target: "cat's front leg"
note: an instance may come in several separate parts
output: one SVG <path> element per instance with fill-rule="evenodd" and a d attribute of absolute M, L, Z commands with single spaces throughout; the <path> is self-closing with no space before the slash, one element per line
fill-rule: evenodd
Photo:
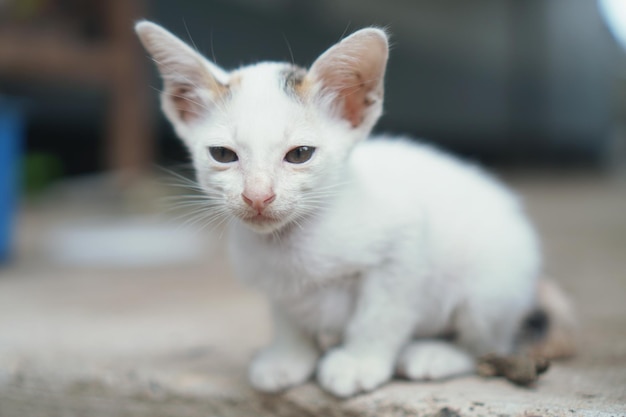
<path fill-rule="evenodd" d="M 249 368 L 249 379 L 253 387 L 264 392 L 277 392 L 287 388 L 301 384 L 307 381 L 314 372 L 319 353 L 312 338 L 291 321 L 278 305 L 273 305 L 274 329 L 274 338 L 271 344 L 256 355 Z"/>
<path fill-rule="evenodd" d="M 392 376 L 397 355 L 401 348 L 409 339 L 416 321 L 414 303 L 410 295 L 412 291 L 403 284 L 404 279 L 400 279 L 387 269 L 380 269 L 367 274 L 364 278 L 355 312 L 346 329 L 343 344 L 327 352 L 318 365 L 318 379 L 321 386 L 334 395 L 341 397 L 347 397 L 360 392 L 370 391 L 388 381 Z"/>

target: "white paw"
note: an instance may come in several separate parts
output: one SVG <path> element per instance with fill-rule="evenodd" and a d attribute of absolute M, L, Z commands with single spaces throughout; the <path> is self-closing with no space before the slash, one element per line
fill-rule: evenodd
<path fill-rule="evenodd" d="M 249 378 L 250 382 L 255 389 L 265 392 L 272 393 L 280 391 L 290 387 L 304 383 L 310 378 L 314 370 L 318 355 L 313 349 L 304 349 L 287 351 L 269 347 L 259 353 L 253 360 L 249 368 Z"/>
<path fill-rule="evenodd" d="M 332 394 L 339 397 L 347 397 L 363 391 L 370 391 L 384 383 L 390 379 L 392 372 L 392 365 L 383 357 L 371 355 L 356 355 L 341 348 L 337 348 L 328 352 L 319 364 L 318 371 L 318 379 L 321 386 L 326 390 Z"/>
<path fill-rule="evenodd" d="M 413 342 L 404 348 L 399 357 L 397 365 L 397 371 L 399 375 L 415 380 L 435 380 L 473 372 L 475 369 L 475 359 L 469 353 L 450 343 L 436 340 L 426 340 Z"/>

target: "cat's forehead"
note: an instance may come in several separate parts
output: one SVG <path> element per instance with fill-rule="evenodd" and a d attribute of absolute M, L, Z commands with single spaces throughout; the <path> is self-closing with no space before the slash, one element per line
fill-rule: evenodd
<path fill-rule="evenodd" d="M 234 124 L 239 137 L 246 141 L 252 138 L 265 142 L 284 141 L 287 134 L 297 126 L 302 124 L 302 120 L 305 116 L 306 108 L 298 91 L 304 79 L 306 73 L 304 69 L 285 63 L 262 63 L 243 68 L 232 74 L 231 83 L 232 94 L 229 108 L 231 113 L 229 118 Z"/>
<path fill-rule="evenodd" d="M 262 62 L 257 64 L 241 68 L 232 74 L 230 83 L 232 88 L 241 93 L 248 94 L 261 93 L 281 93 L 293 99 L 298 99 L 302 97 L 303 92 L 303 88 L 306 72 L 304 68 L 292 64 L 276 62 Z"/>

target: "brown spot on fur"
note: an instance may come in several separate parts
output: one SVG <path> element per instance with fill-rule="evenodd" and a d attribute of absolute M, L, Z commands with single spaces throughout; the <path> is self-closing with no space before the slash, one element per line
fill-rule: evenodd
<path fill-rule="evenodd" d="M 306 98 L 308 96 L 313 84 L 312 83 L 310 79 L 310 78 L 305 76 L 305 77 L 300 84 L 296 86 L 295 90 L 298 96 L 302 98 Z"/>
<path fill-rule="evenodd" d="M 296 66 L 292 66 L 281 72 L 282 87 L 284 91 L 289 95 L 300 99 L 304 98 L 308 87 L 308 85 L 305 89 L 306 81 L 306 70 L 300 67 Z"/>

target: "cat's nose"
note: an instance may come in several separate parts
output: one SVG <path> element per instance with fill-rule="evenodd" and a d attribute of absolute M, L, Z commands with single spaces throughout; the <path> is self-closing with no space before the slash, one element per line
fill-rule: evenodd
<path fill-rule="evenodd" d="M 243 193 L 241 194 L 243 201 L 248 205 L 259 212 L 263 211 L 267 206 L 275 200 L 276 196 L 274 193 L 265 194 L 256 196 L 247 196 Z"/>

